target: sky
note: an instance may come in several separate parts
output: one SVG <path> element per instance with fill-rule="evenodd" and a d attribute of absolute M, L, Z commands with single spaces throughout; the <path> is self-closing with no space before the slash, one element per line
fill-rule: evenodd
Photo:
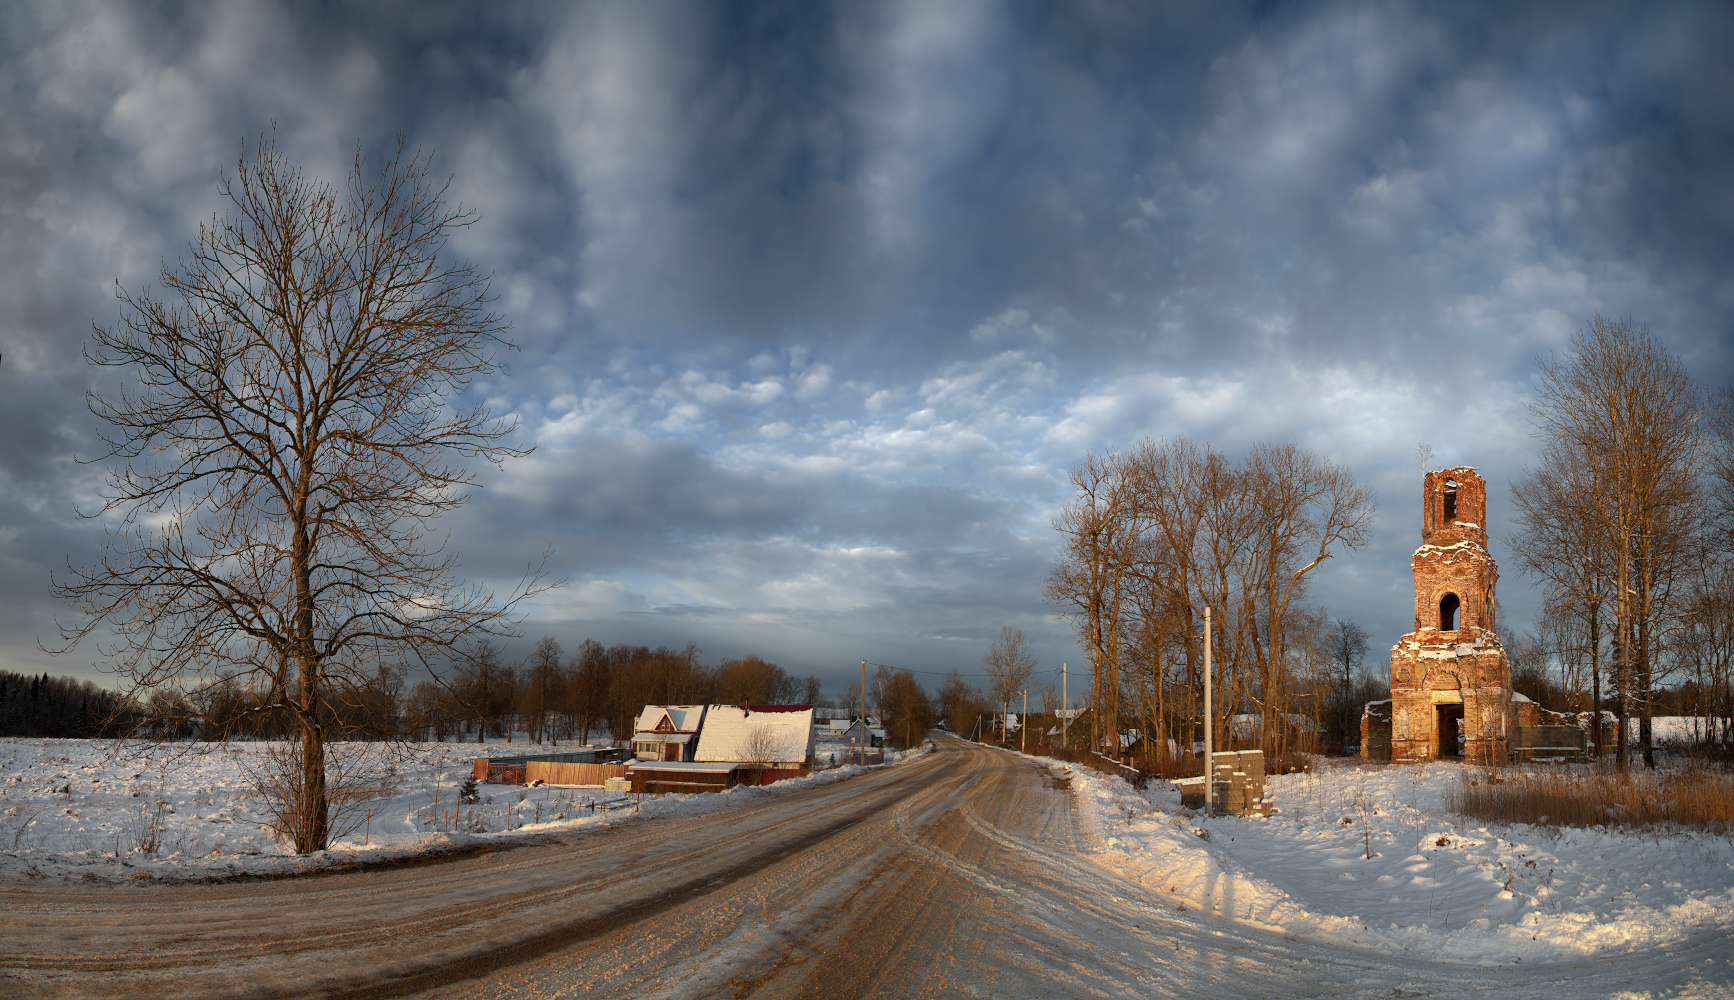
<path fill-rule="evenodd" d="M 755 652 L 837 692 L 863 659 L 926 672 L 972 671 L 1003 624 L 1022 628 L 1047 672 L 1085 657 L 1043 598 L 1070 467 L 1089 453 L 1182 434 L 1236 456 L 1253 443 L 1292 441 L 1352 470 L 1380 499 L 1373 541 L 1317 569 L 1309 601 L 1373 634 L 1373 667 L 1412 622 L 1409 558 L 1420 537 L 1420 444 L 1488 479 L 1493 556 L 1509 552 L 1509 485 L 1538 454 L 1527 410 L 1538 356 L 1562 350 L 1597 312 L 1645 326 L 1709 388 L 1734 376 L 1734 7 L 1711 3 L 1042 3 L 108 4 L 67 2 L 0 9 L 0 669 L 103 677 L 94 644 L 57 657 L 41 651 L 72 612 L 50 594 L 50 574 L 91 562 L 104 534 L 88 510 L 104 471 L 84 393 L 99 383 L 83 356 L 93 326 L 117 321 L 116 287 L 148 289 L 222 207 L 216 182 L 265 131 L 308 172 L 339 183 L 357 150 L 377 159 L 402 134 L 482 217 L 448 248 L 490 275 L 517 351 L 471 393 L 518 423 L 530 456 L 482 469 L 468 506 L 439 523 L 467 578 L 506 589 L 545 548 L 565 586 L 528 605 L 514 656 L 540 638 L 699 646 L 706 661 Z M 1507 633 L 1526 628 L 1538 605 L 1532 586 L 1506 558 L 1500 595 Z"/>

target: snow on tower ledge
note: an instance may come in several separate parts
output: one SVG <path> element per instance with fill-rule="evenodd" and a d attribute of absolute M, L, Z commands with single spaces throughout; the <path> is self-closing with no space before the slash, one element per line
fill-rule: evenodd
<path fill-rule="evenodd" d="M 1494 627 L 1498 568 L 1487 548 L 1486 485 L 1471 466 L 1426 473 L 1423 488 L 1423 542 L 1412 558 L 1415 630 L 1398 640 L 1391 653 L 1391 698 L 1388 723 L 1369 712 L 1363 716 L 1362 756 L 1382 756 L 1385 733 L 1372 731 L 1389 726 L 1389 759 L 1397 762 L 1459 758 L 1479 763 L 1508 759 L 1508 732 L 1515 723 L 1509 664 Z"/>

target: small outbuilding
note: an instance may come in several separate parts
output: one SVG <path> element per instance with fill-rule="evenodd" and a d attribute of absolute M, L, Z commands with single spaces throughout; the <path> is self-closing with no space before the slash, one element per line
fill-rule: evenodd
<path fill-rule="evenodd" d="M 739 765 L 730 762 L 666 761 L 640 761 L 627 766 L 633 792 L 675 793 L 719 792 L 738 784 Z"/>

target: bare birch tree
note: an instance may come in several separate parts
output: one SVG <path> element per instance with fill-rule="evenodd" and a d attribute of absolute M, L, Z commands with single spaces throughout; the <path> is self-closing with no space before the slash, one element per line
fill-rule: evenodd
<path fill-rule="evenodd" d="M 1602 517 L 1602 484 L 1609 478 L 1601 452 L 1577 442 L 1556 440 L 1544 447 L 1539 464 L 1511 486 L 1511 497 L 1519 530 L 1510 541 L 1525 573 L 1541 580 L 1547 612 L 1572 620 L 1568 631 L 1577 639 L 1569 645 L 1560 642 L 1557 654 L 1587 660 L 1591 708 L 1597 723 L 1590 727 L 1593 752 L 1601 755 L 1602 658 L 1609 606 L 1613 604 L 1617 581 L 1614 566 L 1614 547 Z M 1621 698 L 1619 716 L 1624 719 L 1624 702 Z M 1556 622 L 1555 630 L 1565 629 L 1565 622 Z"/>
<path fill-rule="evenodd" d="M 1662 632 L 1678 609 L 1674 590 L 1699 520 L 1699 468 L 1705 437 L 1703 396 L 1683 365 L 1642 329 L 1597 315 L 1571 342 L 1569 356 L 1538 358 L 1540 388 L 1531 408 L 1540 435 L 1580 460 L 1593 474 L 1575 479 L 1569 510 L 1589 516 L 1608 548 L 1615 608 L 1615 657 L 1622 718 L 1618 755 L 1625 760 L 1625 719 L 1633 701 L 1638 711 L 1639 738 L 1646 766 L 1654 767 L 1651 704 Z"/>
<path fill-rule="evenodd" d="M 344 193 L 302 174 L 267 139 L 220 184 L 230 211 L 200 228 L 187 257 L 160 272 L 161 293 L 119 291 L 120 323 L 94 331 L 93 364 L 123 370 L 134 382 L 89 397 L 90 410 L 110 427 L 104 438 L 111 467 L 100 515 L 112 516 L 110 538 L 95 562 L 54 585 L 82 613 L 81 621 L 61 627 L 66 648 L 95 633 L 111 668 L 140 693 L 172 691 L 240 680 L 265 694 L 254 709 L 289 716 L 302 748 L 293 844 L 302 853 L 323 849 L 330 835 L 325 748 L 332 709 L 376 667 L 510 629 L 513 604 L 542 585 L 536 570 L 505 600 L 457 580 L 455 556 L 426 539 L 430 519 L 461 506 L 472 478 L 461 460 L 498 461 L 526 453 L 506 443 L 514 426 L 458 399 L 472 380 L 495 373 L 506 324 L 490 308 L 488 280 L 467 264 L 447 264 L 442 255 L 450 233 L 475 221 L 474 212 L 448 206 L 424 156 L 398 151 L 374 174 L 357 154 Z"/>

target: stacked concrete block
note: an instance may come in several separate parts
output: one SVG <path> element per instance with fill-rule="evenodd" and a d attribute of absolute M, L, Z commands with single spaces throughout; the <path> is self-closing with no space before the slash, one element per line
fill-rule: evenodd
<path fill-rule="evenodd" d="M 1231 815 L 1241 815 L 1244 811 L 1244 793 L 1245 775 L 1236 771 L 1236 763 L 1232 762 L 1224 763 L 1219 761 L 1214 765 L 1215 783 L 1215 797 L 1222 810 Z M 1234 757 L 1233 753 L 1219 756 Z"/>
<path fill-rule="evenodd" d="M 1229 815 L 1268 815 L 1275 811 L 1274 804 L 1265 791 L 1263 754 L 1260 750 L 1214 753 L 1212 761 L 1214 796 L 1218 809 Z M 1173 783 L 1181 790 L 1183 806 L 1201 809 L 1204 805 L 1204 778 L 1177 779 Z"/>
<path fill-rule="evenodd" d="M 1229 810 L 1233 815 L 1268 815 L 1274 811 L 1274 802 L 1266 795 L 1264 756 L 1262 750 L 1244 750 L 1228 755 L 1234 757 L 1236 766 L 1233 777 L 1241 786 L 1242 790 L 1238 798 L 1240 808 Z"/>

